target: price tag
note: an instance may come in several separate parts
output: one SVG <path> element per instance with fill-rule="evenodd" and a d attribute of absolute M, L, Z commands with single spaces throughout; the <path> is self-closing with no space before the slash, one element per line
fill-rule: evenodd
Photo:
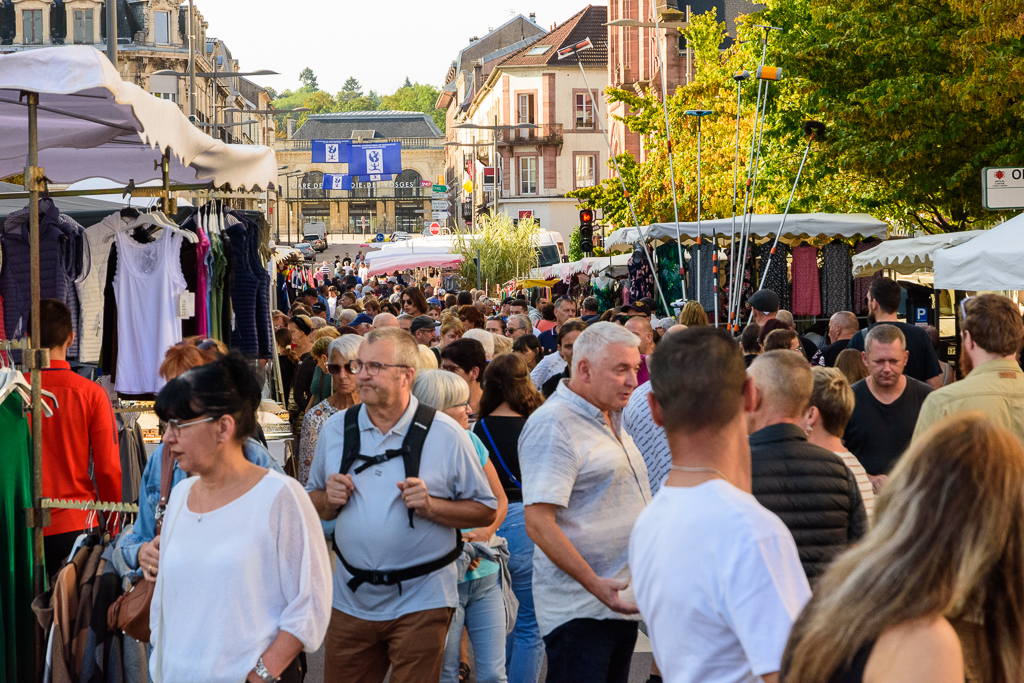
<path fill-rule="evenodd" d="M 195 292 L 186 291 L 177 297 L 177 318 L 184 319 L 194 317 L 195 313 Z"/>

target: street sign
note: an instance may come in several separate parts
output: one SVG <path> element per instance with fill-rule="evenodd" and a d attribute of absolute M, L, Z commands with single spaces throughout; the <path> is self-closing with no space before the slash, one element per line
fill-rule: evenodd
<path fill-rule="evenodd" d="M 440 231 L 440 224 L 437 222 L 432 222 L 429 227 L 432 235 L 437 235 Z"/>
<path fill-rule="evenodd" d="M 450 215 L 448 211 L 432 211 L 432 219 L 435 221 L 446 221 Z"/>
<path fill-rule="evenodd" d="M 384 242 L 385 238 L 384 234 L 382 233 L 377 233 L 375 237 L 375 241 L 378 242 Z"/>
<path fill-rule="evenodd" d="M 434 184 L 432 188 L 434 193 L 442 193 L 447 194 L 448 190 L 447 186 L 445 185 Z"/>
<path fill-rule="evenodd" d="M 1024 168 L 1016 167 L 985 167 L 982 171 L 983 207 L 988 210 L 999 210 L 1024 208 Z"/>
<path fill-rule="evenodd" d="M 431 204 L 432 210 L 447 210 L 450 206 L 450 202 L 447 200 L 432 200 Z"/>
<path fill-rule="evenodd" d="M 433 193 L 432 194 L 432 199 L 437 200 L 442 200 L 447 199 L 449 195 L 446 193 L 441 193 L 435 192 Z"/>
<path fill-rule="evenodd" d="M 429 212 L 428 210 L 422 209 L 416 209 L 412 211 L 415 213 L 424 214 Z"/>

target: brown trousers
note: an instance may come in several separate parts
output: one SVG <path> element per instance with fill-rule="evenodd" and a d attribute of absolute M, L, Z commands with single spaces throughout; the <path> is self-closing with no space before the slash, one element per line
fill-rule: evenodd
<path fill-rule="evenodd" d="M 325 670 L 324 683 L 382 683 L 391 666 L 390 683 L 417 683 L 440 680 L 447 633 L 454 608 L 439 608 L 407 614 L 391 621 L 367 621 L 333 609 L 325 640 Z"/>

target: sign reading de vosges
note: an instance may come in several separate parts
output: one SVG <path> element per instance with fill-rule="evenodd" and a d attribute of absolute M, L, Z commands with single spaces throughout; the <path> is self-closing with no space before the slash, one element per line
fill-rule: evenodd
<path fill-rule="evenodd" d="M 311 140 L 311 163 L 348 163 L 351 146 L 351 140 Z"/>
<path fill-rule="evenodd" d="M 982 171 L 983 207 L 988 210 L 999 210 L 1024 208 L 1024 168 L 1018 167 L 985 167 Z"/>

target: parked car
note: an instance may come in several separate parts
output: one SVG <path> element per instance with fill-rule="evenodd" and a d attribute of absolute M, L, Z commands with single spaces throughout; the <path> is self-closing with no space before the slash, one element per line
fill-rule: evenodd
<path fill-rule="evenodd" d="M 404 231 L 396 231 L 392 233 L 389 239 L 390 242 L 396 242 L 411 239 L 409 233 Z"/>
<path fill-rule="evenodd" d="M 327 248 L 326 240 L 316 235 L 308 234 L 303 236 L 305 241 L 317 252 L 324 252 Z"/>
<path fill-rule="evenodd" d="M 316 253 L 311 244 L 307 242 L 299 242 L 294 245 L 294 248 L 299 251 L 306 260 L 314 260 Z"/>

